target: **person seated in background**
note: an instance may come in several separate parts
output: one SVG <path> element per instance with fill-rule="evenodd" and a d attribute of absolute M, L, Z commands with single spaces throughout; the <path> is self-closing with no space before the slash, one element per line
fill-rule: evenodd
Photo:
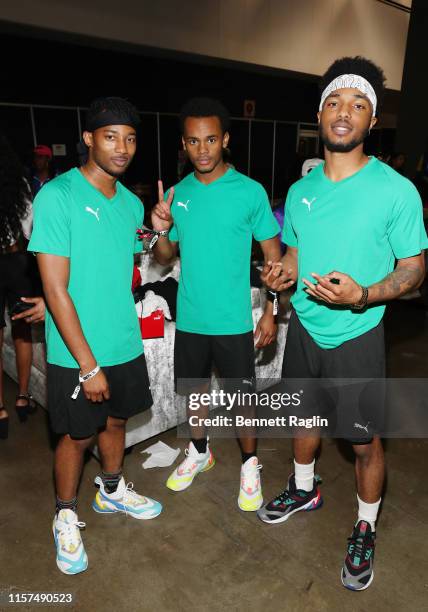
<path fill-rule="evenodd" d="M 20 422 L 25 421 L 29 412 L 34 410 L 30 403 L 31 397 L 28 392 L 28 388 L 32 361 L 32 344 L 30 323 L 35 323 L 44 320 L 44 302 L 42 297 L 33 297 L 35 288 L 31 257 L 26 251 L 26 242 L 30 235 L 32 223 L 32 208 L 30 188 L 24 176 L 24 170 L 17 156 L 4 136 L 0 134 L 0 216 L 2 220 L 0 227 L 0 439 L 8 438 L 9 416 L 4 404 L 2 378 L 3 372 L 1 354 L 3 339 L 3 330 L 6 325 L 5 318 L 5 309 L 7 303 L 12 320 L 12 337 L 15 345 L 19 390 L 15 406 Z"/>

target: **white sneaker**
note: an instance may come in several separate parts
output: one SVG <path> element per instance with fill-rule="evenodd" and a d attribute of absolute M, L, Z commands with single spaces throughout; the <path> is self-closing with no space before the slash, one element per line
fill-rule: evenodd
<path fill-rule="evenodd" d="M 207 471 L 215 465 L 215 460 L 207 442 L 207 448 L 205 453 L 198 453 L 192 441 L 190 442 L 188 448 L 185 449 L 186 458 L 181 462 L 169 477 L 166 483 L 166 486 L 173 491 L 182 491 L 189 487 L 192 483 L 196 475 L 201 472 Z"/>
<path fill-rule="evenodd" d="M 260 473 L 262 465 L 258 464 L 258 457 L 251 457 L 241 466 L 240 490 L 238 500 L 238 505 L 241 510 L 246 511 L 257 511 L 262 506 L 263 502 Z"/>
<path fill-rule="evenodd" d="M 115 492 L 110 494 L 106 492 L 101 478 L 98 475 L 95 479 L 95 484 L 99 485 L 99 490 L 96 495 L 92 504 L 93 509 L 99 513 L 113 513 L 122 512 L 133 517 L 133 518 L 147 520 L 157 517 L 162 511 L 162 507 L 161 503 L 148 497 L 143 496 L 134 491 L 132 482 L 125 484 L 124 478 L 122 477 Z"/>
<path fill-rule="evenodd" d="M 57 550 L 56 561 L 58 568 L 64 573 L 69 575 L 79 573 L 85 571 L 88 566 L 88 560 L 81 537 L 80 530 L 85 527 L 85 523 L 79 521 L 76 513 L 69 509 L 61 509 L 55 517 L 53 521 L 53 533 Z"/>

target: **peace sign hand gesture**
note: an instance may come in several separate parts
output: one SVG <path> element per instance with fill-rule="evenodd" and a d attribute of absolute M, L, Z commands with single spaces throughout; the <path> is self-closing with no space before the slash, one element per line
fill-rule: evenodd
<path fill-rule="evenodd" d="M 155 231 L 160 231 L 169 230 L 173 223 L 173 219 L 171 213 L 171 206 L 174 196 L 174 187 L 170 188 L 167 199 L 165 200 L 163 187 L 163 183 L 160 179 L 158 182 L 158 202 L 154 207 L 151 214 L 152 225 Z"/>

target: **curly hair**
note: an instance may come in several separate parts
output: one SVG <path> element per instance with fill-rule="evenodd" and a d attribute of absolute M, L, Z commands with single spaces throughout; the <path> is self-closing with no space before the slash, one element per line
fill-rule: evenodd
<path fill-rule="evenodd" d="M 8 247 L 12 239 L 18 239 L 22 233 L 22 228 L 21 221 L 26 216 L 29 199 L 29 189 L 24 177 L 24 170 L 18 157 L 3 134 L 0 134 L 0 217 L 1 221 L 0 226 L 0 251 Z"/>
<path fill-rule="evenodd" d="M 320 84 L 321 93 L 335 78 L 344 74 L 355 74 L 364 78 L 370 83 L 374 90 L 378 101 L 378 110 L 382 100 L 385 87 L 386 78 L 383 70 L 371 61 L 361 56 L 345 57 L 336 60 L 328 69 L 322 77 Z"/>
<path fill-rule="evenodd" d="M 184 133 L 184 122 L 189 117 L 218 117 L 222 127 L 223 133 L 229 131 L 230 125 L 230 118 L 229 113 L 223 104 L 219 101 L 214 99 L 200 97 L 202 98 L 192 98 L 185 103 L 180 112 L 180 125 L 181 133 Z"/>

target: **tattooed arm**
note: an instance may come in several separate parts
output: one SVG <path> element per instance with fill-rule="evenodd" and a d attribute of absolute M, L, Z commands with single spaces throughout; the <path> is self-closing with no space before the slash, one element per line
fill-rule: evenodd
<path fill-rule="evenodd" d="M 425 275 L 424 253 L 422 252 L 420 255 L 398 260 L 396 268 L 381 281 L 372 285 L 368 289 L 368 303 L 382 302 L 400 297 L 410 291 L 419 288 L 423 282 Z"/>
<path fill-rule="evenodd" d="M 406 293 L 419 287 L 423 282 L 425 274 L 424 251 L 420 255 L 403 259 L 399 259 L 396 268 L 382 280 L 368 287 L 368 304 L 388 301 L 400 297 Z M 312 273 L 313 281 L 303 278 L 307 293 L 318 300 L 333 304 L 348 306 L 355 304 L 361 299 L 363 291 L 362 287 L 358 282 L 348 275 L 338 271 L 334 271 L 322 276 L 316 273 Z"/>

